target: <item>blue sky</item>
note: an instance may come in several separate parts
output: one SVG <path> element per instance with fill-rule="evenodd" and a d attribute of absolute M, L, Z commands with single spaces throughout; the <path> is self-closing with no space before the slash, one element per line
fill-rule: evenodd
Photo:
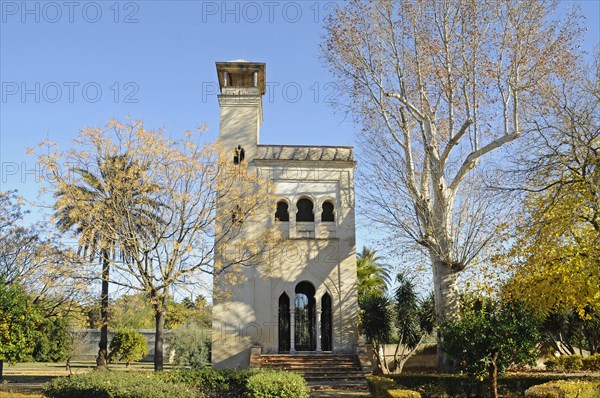
<path fill-rule="evenodd" d="M 34 201 L 39 185 L 31 171 L 35 166 L 35 160 L 25 155 L 25 148 L 48 138 L 66 146 L 82 127 L 103 125 L 112 117 L 123 120 L 127 114 L 141 120 L 150 128 L 164 127 L 173 134 L 207 124 L 214 138 L 218 134 L 219 112 L 216 95 L 217 85 L 215 62 L 241 58 L 266 63 L 269 92 L 264 99 L 264 122 L 261 134 L 261 143 L 321 145 L 353 145 L 356 127 L 328 104 L 338 95 L 335 83 L 319 60 L 318 47 L 323 33 L 322 20 L 336 3 L 331 1 L 84 1 L 2 1 L 0 5 L 0 80 L 2 87 L 0 102 L 0 190 L 17 189 L 29 200 Z M 600 41 L 600 1 L 563 1 L 562 9 L 577 3 L 587 17 L 586 50 L 591 51 Z M 358 230 L 359 247 L 367 238 Z"/>

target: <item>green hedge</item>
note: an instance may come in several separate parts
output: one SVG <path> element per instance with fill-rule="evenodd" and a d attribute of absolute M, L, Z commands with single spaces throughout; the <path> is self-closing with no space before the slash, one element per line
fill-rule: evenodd
<path fill-rule="evenodd" d="M 421 398 L 421 397 L 420 393 L 411 390 L 397 389 L 393 389 L 391 390 L 387 390 L 386 393 L 385 397 L 388 398 Z"/>
<path fill-rule="evenodd" d="M 302 376 L 296 373 L 276 370 L 214 370 L 210 368 L 195 370 L 178 370 L 170 372 L 164 372 L 158 376 L 163 380 L 172 383 L 184 383 L 193 387 L 206 397 L 215 398 L 256 398 L 267 397 L 308 398 L 308 390 L 306 382 Z"/>
<path fill-rule="evenodd" d="M 554 381 L 532 387 L 526 390 L 525 395 L 526 397 L 539 398 L 596 398 L 600 397 L 600 383 L 585 381 L 572 381 L 561 380 L 557 381 Z"/>
<path fill-rule="evenodd" d="M 255 372 L 250 370 L 214 370 L 211 368 L 204 368 L 195 370 L 177 370 L 169 372 L 163 372 L 158 375 L 164 381 L 175 384 L 185 384 L 192 387 L 204 396 L 214 398 L 243 397 L 248 397 L 249 395 L 246 385 L 247 381 L 251 374 Z"/>
<path fill-rule="evenodd" d="M 600 371 L 600 354 L 595 354 L 588 357 L 584 357 L 577 355 L 565 355 L 557 358 L 551 357 L 544 363 L 547 370 L 566 372 L 575 372 L 583 370 L 586 371 Z"/>
<path fill-rule="evenodd" d="M 594 354 L 594 355 L 587 357 L 586 357 L 582 359 L 583 365 L 583 370 L 590 371 L 600 371 L 600 354 Z"/>
<path fill-rule="evenodd" d="M 308 390 L 306 382 L 301 375 L 290 372 L 270 370 L 214 370 L 210 368 L 195 370 L 181 370 L 157 373 L 145 372 L 122 372 L 114 371 L 89 373 L 55 379 L 44 386 L 43 391 L 48 398 L 161 398 L 166 397 L 189 398 L 262 398 L 266 397 L 279 398 L 308 398 Z"/>
<path fill-rule="evenodd" d="M 109 371 L 105 372 L 93 372 L 74 376 L 57 378 L 46 384 L 43 388 L 43 393 L 46 397 L 53 398 L 161 398 L 167 397 L 192 398 L 202 397 L 194 389 L 185 384 L 172 384 L 161 380 L 152 373 L 148 372 L 124 372 Z"/>
<path fill-rule="evenodd" d="M 377 376 L 366 376 L 369 391 L 371 395 L 371 397 L 376 398 L 383 398 L 386 390 L 394 389 L 398 386 L 395 381 L 389 378 Z"/>
<path fill-rule="evenodd" d="M 256 398 L 308 398 L 309 396 L 306 382 L 302 375 L 290 372 L 276 371 L 271 370 L 269 371 L 263 371 L 253 374 L 248 378 L 247 387 L 251 397 Z"/>
<path fill-rule="evenodd" d="M 376 376 L 367 376 L 367 383 L 371 397 L 378 398 L 421 398 L 421 395 L 415 391 L 403 389 L 398 389 L 395 381 L 389 378 Z"/>
<path fill-rule="evenodd" d="M 425 398 L 434 397 L 480 397 L 489 396 L 489 381 L 485 380 L 483 382 L 475 380 L 463 375 L 441 374 L 416 374 L 404 373 L 396 375 L 388 375 L 386 376 L 395 381 L 401 388 L 417 391 Z M 565 375 L 509 375 L 500 377 L 498 381 L 499 387 L 499 394 L 505 396 L 522 396 L 527 389 L 533 386 L 557 380 L 564 379 Z M 585 377 L 586 380 L 600 381 L 600 378 Z"/>

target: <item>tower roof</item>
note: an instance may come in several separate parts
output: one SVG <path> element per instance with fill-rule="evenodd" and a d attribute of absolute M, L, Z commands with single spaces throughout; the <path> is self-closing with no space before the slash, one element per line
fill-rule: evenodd
<path fill-rule="evenodd" d="M 266 71 L 266 63 L 252 62 L 242 59 L 232 61 L 224 62 L 216 62 L 216 67 L 221 91 L 232 83 L 227 81 L 226 75 L 231 76 L 239 76 L 243 78 L 239 81 L 243 81 L 246 83 L 251 81 L 256 83 L 260 95 L 264 95 L 266 91 L 265 77 Z M 253 78 L 255 74 L 257 78 Z"/>

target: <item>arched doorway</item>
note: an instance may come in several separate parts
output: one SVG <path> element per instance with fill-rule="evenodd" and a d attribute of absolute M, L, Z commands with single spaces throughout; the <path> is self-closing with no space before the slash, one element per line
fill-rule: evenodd
<path fill-rule="evenodd" d="M 332 351 L 332 302 L 331 297 L 327 292 L 322 296 L 321 303 L 321 349 L 324 351 Z"/>
<path fill-rule="evenodd" d="M 279 297 L 278 324 L 278 337 L 279 341 L 278 348 L 279 352 L 290 352 L 290 301 L 288 296 L 285 292 Z"/>
<path fill-rule="evenodd" d="M 316 350 L 315 299 L 315 288 L 310 282 L 300 282 L 295 289 L 295 323 L 294 338 L 296 351 L 314 351 Z"/>

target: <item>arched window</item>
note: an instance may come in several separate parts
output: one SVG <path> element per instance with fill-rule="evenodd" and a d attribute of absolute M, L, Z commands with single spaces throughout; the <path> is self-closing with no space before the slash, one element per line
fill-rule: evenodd
<path fill-rule="evenodd" d="M 277 221 L 284 222 L 288 222 L 289 220 L 288 205 L 285 201 L 278 201 L 277 204 L 277 209 L 275 215 L 276 222 Z"/>
<path fill-rule="evenodd" d="M 296 222 L 314 222 L 313 205 L 312 200 L 304 198 L 297 201 L 297 208 L 298 210 L 296 214 Z"/>
<path fill-rule="evenodd" d="M 284 292 L 279 299 L 278 323 L 279 335 L 279 352 L 290 352 L 290 300 L 287 294 Z"/>
<path fill-rule="evenodd" d="M 239 146 L 235 149 L 234 150 L 234 156 L 233 161 L 236 165 L 240 163 L 244 160 L 245 156 L 245 152 L 241 145 L 237 145 Z"/>
<path fill-rule="evenodd" d="M 323 203 L 322 208 L 321 221 L 324 222 L 333 222 L 335 221 L 334 214 L 334 204 L 329 201 L 327 201 Z"/>
<path fill-rule="evenodd" d="M 332 303 L 331 296 L 327 293 L 325 293 L 321 300 L 321 349 L 324 351 L 332 351 Z"/>

